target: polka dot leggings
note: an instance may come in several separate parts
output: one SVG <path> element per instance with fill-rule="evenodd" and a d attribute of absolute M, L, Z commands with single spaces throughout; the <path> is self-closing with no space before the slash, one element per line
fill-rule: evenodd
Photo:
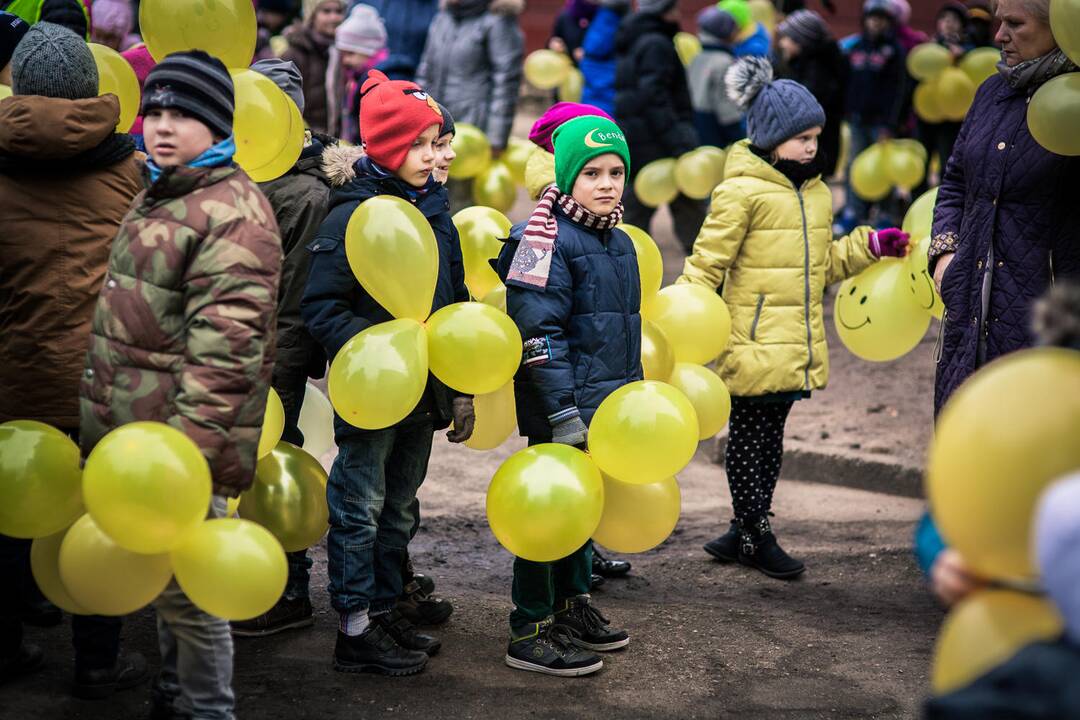
<path fill-rule="evenodd" d="M 774 490 L 780 474 L 783 452 L 783 439 L 786 420 L 794 401 L 763 402 L 744 397 L 732 397 L 732 409 L 729 425 L 729 437 L 726 449 L 726 469 L 735 515 L 741 521 L 752 523 L 767 515 L 771 505 Z"/>

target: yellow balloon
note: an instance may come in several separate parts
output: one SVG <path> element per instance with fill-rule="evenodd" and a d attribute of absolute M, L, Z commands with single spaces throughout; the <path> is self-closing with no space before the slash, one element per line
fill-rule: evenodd
<path fill-rule="evenodd" d="M 251 488 L 242 494 L 239 509 L 240 516 L 267 528 L 282 545 L 287 553 L 306 549 L 319 542 L 328 529 L 328 509 L 326 497 L 327 474 L 317 459 L 298 447 L 283 440 L 269 456 L 258 461 L 255 479 Z"/>
<path fill-rule="evenodd" d="M 851 187 L 860 198 L 871 202 L 881 200 L 889 194 L 892 188 L 892 184 L 890 179 L 883 144 L 876 143 L 857 155 L 851 166 Z"/>
<path fill-rule="evenodd" d="M 515 556 L 538 562 L 549 562 L 563 558 L 582 547 L 596 529 L 602 513 L 604 501 L 604 485 L 599 470 L 584 452 L 567 445 L 550 443 L 532 446 L 511 455 L 497 470 L 488 488 L 486 501 L 487 515 L 492 532 L 501 544 Z"/>
<path fill-rule="evenodd" d="M 649 320 L 642 319 L 641 357 L 644 379 L 667 382 L 671 376 L 676 364 L 674 353 L 667 338 L 657 325 Z"/>
<path fill-rule="evenodd" d="M 475 177 L 488 168 L 492 161 L 491 146 L 484 132 L 475 126 L 467 123 L 457 123 L 451 145 L 456 155 L 449 168 L 449 176 L 455 179 L 469 179 Z"/>
<path fill-rule="evenodd" d="M 139 112 L 141 93 L 141 86 L 132 66 L 115 50 L 107 46 L 96 43 L 89 43 L 89 48 L 94 58 L 99 78 L 99 95 L 112 94 L 116 95 L 120 103 L 120 115 L 116 128 L 117 132 L 126 133 L 131 129 Z"/>
<path fill-rule="evenodd" d="M 59 568 L 59 555 L 62 542 L 67 533 L 67 528 L 55 534 L 34 539 L 32 543 L 30 557 L 32 573 L 38 588 L 47 599 L 61 609 L 72 614 L 86 615 L 91 614 L 73 599 L 60 579 Z"/>
<path fill-rule="evenodd" d="M 229 497 L 226 502 L 226 510 L 225 517 L 236 517 L 238 514 L 240 502 L 240 497 Z"/>
<path fill-rule="evenodd" d="M 169 54 L 183 50 L 200 49 L 218 58 L 229 68 L 247 68 L 255 53 L 257 27 L 253 4 L 248 0 L 143 0 L 139 7 L 139 24 L 141 34 L 150 53 L 156 62 L 161 62 Z"/>
<path fill-rule="evenodd" d="M 111 540 L 87 513 L 73 524 L 61 543 L 58 562 L 60 579 L 73 601 L 90 614 L 117 616 L 130 614 L 148 605 L 166 588 L 172 575 L 172 568 L 168 554 L 143 554 L 124 549 Z"/>
<path fill-rule="evenodd" d="M 676 162 L 674 172 L 675 182 L 678 189 L 682 194 L 695 199 L 704 199 L 709 197 L 714 189 L 723 180 L 724 162 L 722 151 L 719 157 L 713 152 L 702 152 L 702 149 L 697 149 L 682 155 Z"/>
<path fill-rule="evenodd" d="M 838 154 L 837 166 L 838 171 L 847 168 L 850 154 L 851 142 L 851 130 L 850 125 L 846 122 L 842 122 L 840 134 L 840 148 Z"/>
<path fill-rule="evenodd" d="M 492 393 L 474 396 L 475 426 L 471 436 L 464 444 L 471 449 L 482 451 L 494 449 L 507 440 L 517 426 L 513 380 Z"/>
<path fill-rule="evenodd" d="M 936 203 L 938 188 L 935 187 L 919 196 L 912 204 L 905 215 L 903 222 L 903 230 L 913 238 L 927 237 L 931 234 L 934 207 Z"/>
<path fill-rule="evenodd" d="M 653 483 L 675 475 L 688 464 L 697 448 L 699 436 L 698 422 L 693 405 L 681 391 L 665 383 L 654 381 L 638 381 L 619 388 L 604 399 L 593 417 L 588 436 L 589 451 L 600 469 L 618 480 L 638 484 Z"/>
<path fill-rule="evenodd" d="M 697 36 L 687 32 L 681 31 L 674 36 L 674 42 L 677 53 L 684 67 L 688 67 L 693 60 L 702 50 L 702 44 Z"/>
<path fill-rule="evenodd" d="M 528 159 L 536 146 L 530 142 L 517 137 L 511 137 L 506 148 L 500 158 L 510 171 L 514 184 L 520 186 L 525 186 L 525 171 Z"/>
<path fill-rule="evenodd" d="M 270 454 L 281 439 L 285 421 L 283 404 L 278 393 L 270 387 L 266 403 L 263 423 L 257 450 L 257 458 L 262 458 Z"/>
<path fill-rule="evenodd" d="M 244 167 L 245 171 L 254 182 L 266 182 L 277 178 L 289 171 L 295 165 L 304 147 L 306 125 L 299 110 L 295 103 L 286 96 L 288 101 L 289 127 L 285 144 L 279 153 L 265 165 L 258 167 Z"/>
<path fill-rule="evenodd" d="M 182 590 L 195 605 L 209 614 L 228 620 L 244 620 L 259 616 L 271 608 L 281 598 L 287 579 L 287 561 L 281 545 L 267 529 L 244 519 L 220 518 L 206 521 L 185 538 L 184 542 L 171 553 L 176 579 Z"/>
<path fill-rule="evenodd" d="M 726 305 L 719 295 L 702 286 L 693 284 L 679 284 L 663 288 L 654 298 L 643 312 L 644 317 L 657 325 L 671 343 L 676 361 L 703 364 L 710 362 L 721 354 L 727 346 L 730 337 L 731 319 Z"/>
<path fill-rule="evenodd" d="M 439 264 L 439 250 L 432 228 L 419 210 L 401 197 L 381 195 L 361 203 L 353 213 L 347 225 L 345 238 L 347 259 L 355 276 L 371 297 L 396 318 L 424 321 L 431 313 Z"/>
<path fill-rule="evenodd" d="M 1080 4 L 1075 0 L 1055 0 L 1051 3 L 1050 12 L 1050 24 L 1054 40 L 1066 55 L 1075 63 L 1080 63 Z"/>
<path fill-rule="evenodd" d="M 320 458 L 334 447 L 334 415 L 333 408 L 329 400 L 323 392 L 308 382 L 305 389 L 305 395 L 298 422 L 298 427 L 304 437 L 303 450 L 316 458 Z"/>
<path fill-rule="evenodd" d="M 913 103 L 917 116 L 928 123 L 935 124 L 945 120 L 945 114 L 938 102 L 936 85 L 932 79 L 920 83 L 915 89 L 913 97 Z"/>
<path fill-rule="evenodd" d="M 1080 72 L 1065 74 L 1051 79 L 1039 88 L 1031 99 L 1027 113 L 1027 123 L 1032 136 L 1038 143 L 1051 152 L 1061 155 L 1072 156 L 1080 155 L 1080 133 L 1076 132 L 1080 124 Z"/>
<path fill-rule="evenodd" d="M 1080 444 L 1075 441 L 1080 422 L 1080 354 L 1066 349 L 1042 348 L 1012 353 L 980 369 L 957 390 L 939 416 L 927 463 L 927 493 L 933 515 L 946 542 L 960 552 L 975 572 L 984 577 L 1031 581 L 1038 577 L 1031 548 L 1032 522 L 1036 502 L 1046 485 L 1080 467 Z"/>
<path fill-rule="evenodd" d="M 677 363 L 668 381 L 673 386 L 681 391 L 690 401 L 697 415 L 699 430 L 699 440 L 705 440 L 714 437 L 727 424 L 731 410 L 731 399 L 727 387 L 714 371 L 703 366 L 686 363 Z"/>
<path fill-rule="evenodd" d="M 508 211 L 514 204 L 517 194 L 517 190 L 510 172 L 506 165 L 501 162 L 492 162 L 489 167 L 474 178 L 472 185 L 472 196 L 476 205 L 489 207 L 501 212 Z"/>
<path fill-rule="evenodd" d="M 681 508 L 681 499 L 679 487 L 675 478 L 669 478 L 655 483 L 643 484 L 624 483 L 604 474 L 604 506 L 600 522 L 592 537 L 595 541 L 616 552 L 623 553 L 637 553 L 646 551 L 657 546 L 670 536 L 678 521 Z"/>
<path fill-rule="evenodd" d="M 458 211 L 452 218 L 459 234 L 464 266 L 466 285 L 474 298 L 483 298 L 502 282 L 489 264 L 489 260 L 497 257 L 503 245 L 500 239 L 508 237 L 512 224 L 503 213 L 489 207 L 474 206 Z"/>
<path fill-rule="evenodd" d="M 956 605 L 945 619 L 936 643 L 931 682 L 935 694 L 942 694 L 963 688 L 979 677 L 1006 661 L 1022 648 L 1030 643 L 1055 639 L 1063 631 L 1063 622 L 1058 612 L 1046 598 L 1008 590 L 986 589 L 969 596 Z"/>
<path fill-rule="evenodd" d="M 909 74 L 917 80 L 924 81 L 934 77 L 952 65 L 953 59 L 951 52 L 945 47 L 934 42 L 928 42 L 916 46 L 907 54 L 906 63 Z"/>
<path fill-rule="evenodd" d="M 134 422 L 119 427 L 108 433 L 96 446 L 86 460 L 83 478 L 83 493 L 87 511 L 100 529 L 122 548 L 136 553 L 155 554 L 168 552 L 185 533 L 189 532 L 205 518 L 210 503 L 212 486 L 210 469 L 199 447 L 181 431 L 160 422 Z"/>
<path fill-rule="evenodd" d="M 959 60 L 959 68 L 969 77 L 976 88 L 983 82 L 997 73 L 997 64 L 1002 60 L 1001 51 L 993 47 L 979 47 L 968 52 Z"/>
<path fill-rule="evenodd" d="M 753 19 L 765 26 L 771 35 L 774 33 L 777 26 L 776 12 L 776 8 L 771 0 L 749 0 L 748 5 Z"/>
<path fill-rule="evenodd" d="M 890 144 L 886 153 L 886 167 L 890 181 L 897 186 L 909 192 L 923 181 L 925 166 L 925 159 L 911 151 L 908 147 Z"/>
<path fill-rule="evenodd" d="M 936 318 L 943 319 L 944 305 L 938 293 L 928 268 L 928 256 L 930 241 L 929 236 L 925 236 L 916 243 L 906 259 L 908 267 L 909 286 L 916 305 Z"/>
<path fill-rule="evenodd" d="M 506 286 L 500 282 L 498 286 L 493 289 L 482 298 L 481 302 L 497 309 L 503 313 L 507 313 L 506 294 Z"/>
<path fill-rule="evenodd" d="M 627 224 L 621 224 L 616 227 L 626 232 L 634 245 L 640 277 L 642 304 L 660 290 L 663 277 L 663 262 L 661 253 L 655 242 L 646 231 L 636 226 Z"/>
<path fill-rule="evenodd" d="M 671 202 L 678 196 L 679 190 L 675 181 L 675 158 L 666 158 L 651 162 L 638 172 L 633 185 L 635 194 L 641 203 L 649 207 L 657 207 Z"/>
<path fill-rule="evenodd" d="M 524 60 L 524 76 L 528 82 L 539 89 L 548 90 L 558 87 L 565 81 L 572 67 L 572 63 L 567 55 L 546 49 L 540 49 L 529 54 Z"/>
<path fill-rule="evenodd" d="M 486 304 L 474 302 L 463 302 L 447 306 L 434 313 L 427 323 L 430 371 L 441 381 L 454 390 L 475 395 L 495 392 L 513 378 L 521 362 L 522 352 L 522 340 L 516 324 L 508 315 Z"/>
<path fill-rule="evenodd" d="M 977 87 L 968 76 L 960 68 L 950 67 L 942 71 L 934 80 L 935 92 L 938 106 L 947 120 L 959 121 L 964 118 L 974 99 Z"/>
<path fill-rule="evenodd" d="M 584 77 L 580 70 L 572 67 L 569 71 L 565 79 L 559 86 L 559 96 L 560 100 L 568 102 L 580 102 L 582 95 L 584 83 Z"/>
<path fill-rule="evenodd" d="M 371 326 L 347 341 L 331 363 L 328 378 L 329 398 L 338 415 L 346 422 L 362 429 L 381 429 L 395 424 L 409 415 L 421 399 L 428 381 L 428 347 L 424 326 L 414 320 L 400 319 Z"/>
<path fill-rule="evenodd" d="M 81 487 L 80 454 L 78 446 L 65 434 L 46 424 L 28 420 L 16 420 L 0 424 L 0 534 L 26 539 L 49 536 L 66 528 L 84 512 Z"/>
<path fill-rule="evenodd" d="M 280 157 L 296 134 L 292 126 L 291 100 L 271 79 L 250 69 L 230 70 L 234 85 L 235 107 L 233 121 L 233 129 L 236 146 L 235 161 L 249 173 L 269 165 Z"/>
<path fill-rule="evenodd" d="M 917 140 L 909 138 L 898 138 L 886 142 L 890 148 L 897 148 L 914 155 L 919 159 L 919 161 L 925 164 L 928 158 L 928 154 L 925 146 Z"/>
<path fill-rule="evenodd" d="M 925 334 L 929 324 L 929 315 L 915 303 L 912 295 L 907 262 L 902 259 L 888 258 L 879 261 L 858 275 L 843 282 L 837 292 L 834 308 L 835 327 L 842 342 L 852 353 L 866 360 L 880 362 L 893 360 L 911 351 Z"/>

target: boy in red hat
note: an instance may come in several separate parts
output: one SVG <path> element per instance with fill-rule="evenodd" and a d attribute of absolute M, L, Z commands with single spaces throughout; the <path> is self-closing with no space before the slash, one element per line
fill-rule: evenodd
<path fill-rule="evenodd" d="M 454 425 L 448 436 L 452 442 L 464 442 L 471 434 L 474 420 L 472 398 L 453 392 L 431 375 L 423 398 L 409 416 L 394 426 L 374 431 L 362 430 L 335 416 L 335 433 L 339 451 L 328 480 L 327 494 L 330 511 L 328 558 L 331 602 L 341 615 L 333 667 L 340 671 L 408 675 L 420 672 L 442 643 L 420 632 L 394 607 L 402 591 L 402 566 L 416 517 L 415 493 L 425 478 L 434 430 Z M 341 150 L 324 154 L 324 166 L 333 186 L 329 214 L 311 244 L 312 264 L 300 311 L 310 332 L 332 359 L 346 342 L 369 326 L 394 319 L 357 281 L 347 262 L 344 237 L 349 219 L 362 202 L 379 195 L 393 195 L 412 203 L 429 222 L 439 245 L 439 270 L 432 311 L 453 303 L 468 300 L 458 234 L 451 220 L 447 191 L 432 176 L 437 160 L 436 145 L 444 122 L 437 103 L 412 82 L 392 81 L 374 69 L 361 89 L 360 122 L 366 152 Z"/>

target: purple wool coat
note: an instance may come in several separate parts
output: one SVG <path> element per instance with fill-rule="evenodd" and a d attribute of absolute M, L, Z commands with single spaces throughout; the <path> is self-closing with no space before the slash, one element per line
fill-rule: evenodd
<path fill-rule="evenodd" d="M 935 415 L 957 387 L 980 366 L 1002 355 L 1033 345 L 1031 318 L 1033 302 L 1057 281 L 1080 279 L 1080 158 L 1056 155 L 1041 147 L 1029 133 L 1026 116 L 1030 96 L 1036 88 L 1013 91 L 998 74 L 983 82 L 963 124 L 940 187 L 934 214 L 930 259 L 931 269 L 940 255 L 954 248 L 956 253 L 941 283 L 945 311 L 939 344 L 935 389 Z"/>

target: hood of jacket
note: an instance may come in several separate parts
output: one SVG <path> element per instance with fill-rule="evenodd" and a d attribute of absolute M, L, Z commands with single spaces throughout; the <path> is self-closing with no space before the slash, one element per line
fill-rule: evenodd
<path fill-rule="evenodd" d="M 324 149 L 321 163 L 322 169 L 330 183 L 332 190 L 329 205 L 331 210 L 340 205 L 353 202 L 361 202 L 377 195 L 389 195 L 409 199 L 409 190 L 404 182 L 392 175 L 378 176 L 359 170 L 359 161 L 366 157 L 363 149 L 358 146 L 334 145 Z M 448 194 L 443 186 L 431 180 L 427 192 L 416 199 L 416 205 L 427 218 L 449 210 Z"/>
<path fill-rule="evenodd" d="M 650 34 L 659 34 L 667 38 L 674 38 L 679 31 L 679 24 L 665 20 L 659 15 L 639 12 L 629 16 L 620 26 L 616 36 L 616 52 L 621 53 L 626 52 L 640 37 Z"/>
<path fill-rule="evenodd" d="M 50 161 L 73 159 L 95 150 L 114 137 L 127 140 L 130 147 L 127 153 L 117 156 L 114 161 L 126 156 L 135 147 L 129 137 L 115 132 L 119 116 L 119 101 L 113 94 L 93 98 L 76 100 L 38 96 L 12 96 L 0 103 L 0 154 L 21 158 Z"/>

